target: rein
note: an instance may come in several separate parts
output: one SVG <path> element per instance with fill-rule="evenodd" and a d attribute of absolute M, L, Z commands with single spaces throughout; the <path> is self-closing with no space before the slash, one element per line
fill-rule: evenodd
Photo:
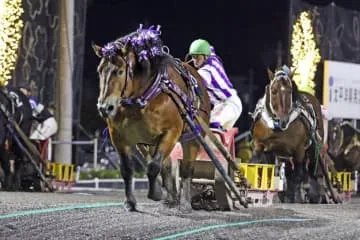
<path fill-rule="evenodd" d="M 142 96 L 133 98 L 128 98 L 124 97 L 126 87 L 128 84 L 130 72 L 130 63 L 126 60 L 126 76 L 124 88 L 122 90 L 121 96 L 118 101 L 118 105 L 127 106 L 138 105 L 142 108 L 146 106 L 150 100 L 154 98 L 164 91 L 165 93 L 168 88 L 177 95 L 185 105 L 187 110 L 193 119 L 198 107 L 194 107 L 193 104 L 200 93 L 199 88 L 196 81 L 193 76 L 188 73 L 179 60 L 175 60 L 175 68 L 179 73 L 182 77 L 189 81 L 188 83 L 186 82 L 184 83 L 188 84 L 191 92 L 191 98 L 186 94 L 169 78 L 166 66 L 161 67 L 152 83 L 145 91 Z"/>
<path fill-rule="evenodd" d="M 174 64 L 175 69 L 181 76 L 185 82 L 186 85 L 188 85 L 190 92 L 190 96 L 180 89 L 169 77 L 166 66 L 162 66 L 156 76 L 155 79 L 142 96 L 135 98 L 120 98 L 118 104 L 124 106 L 138 105 L 141 108 L 145 107 L 149 101 L 157 96 L 161 93 L 165 93 L 174 101 L 178 108 L 180 112 L 186 112 L 189 114 L 190 118 L 194 120 L 197 112 L 202 110 L 197 103 L 198 103 L 198 97 L 200 96 L 201 92 L 196 80 L 187 70 L 180 61 L 175 59 Z M 192 140 L 195 138 L 195 134 L 202 131 L 202 127 L 196 124 L 196 132 L 188 132 L 184 130 L 183 134 L 179 140 L 180 142 L 184 142 Z M 174 100 L 175 95 L 179 102 Z M 129 66 L 127 63 L 127 68 Z M 127 78 L 128 80 L 128 73 Z"/>
<path fill-rule="evenodd" d="M 143 95 L 142 96 L 133 98 L 129 97 L 128 98 L 124 97 L 125 91 L 128 84 L 129 76 L 131 74 L 129 64 L 126 60 L 126 72 L 127 72 L 125 80 L 125 84 L 123 89 L 119 100 L 118 101 L 118 105 L 127 106 L 134 105 L 138 105 L 142 108 L 146 106 L 149 101 L 157 96 L 161 93 L 161 90 L 160 85 L 162 81 L 162 79 L 167 78 L 167 74 L 166 71 L 158 73 L 155 79 L 151 85 L 145 91 Z"/>
<path fill-rule="evenodd" d="M 200 102 L 201 90 L 195 78 L 179 59 L 173 58 L 169 53 L 168 47 L 162 44 L 160 37 L 161 33 L 159 24 L 156 28 L 152 26 L 146 29 L 141 24 L 136 32 L 131 33 L 114 41 L 107 44 L 103 48 L 98 48 L 93 45 L 95 51 L 99 57 L 109 57 L 120 56 L 125 64 L 126 73 L 124 85 L 119 96 L 114 99 L 116 107 L 121 106 L 127 107 L 136 105 L 137 107 L 144 108 L 148 103 L 152 99 L 163 93 L 167 94 L 171 98 L 176 97 L 181 103 L 181 108 L 178 106 L 180 112 L 184 109 L 191 119 L 193 120 L 198 111 L 204 111 L 200 106 Z M 136 64 L 148 64 L 144 68 L 146 72 L 144 82 L 146 82 L 146 86 L 141 86 L 139 90 L 148 87 L 140 96 L 126 96 L 129 83 L 133 78 L 133 59 L 130 53 L 134 54 Z M 186 86 L 186 90 L 182 90 L 174 81 L 170 79 L 167 69 L 168 65 L 177 71 Z M 151 69 L 154 64 L 160 64 L 155 74 L 151 73 Z"/>

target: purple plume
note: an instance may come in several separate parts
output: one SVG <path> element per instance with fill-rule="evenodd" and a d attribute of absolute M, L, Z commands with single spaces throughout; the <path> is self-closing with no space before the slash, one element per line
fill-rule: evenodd
<path fill-rule="evenodd" d="M 118 50 L 113 42 L 106 44 L 101 50 L 101 52 L 103 57 L 110 56 L 115 56 L 117 51 Z"/>

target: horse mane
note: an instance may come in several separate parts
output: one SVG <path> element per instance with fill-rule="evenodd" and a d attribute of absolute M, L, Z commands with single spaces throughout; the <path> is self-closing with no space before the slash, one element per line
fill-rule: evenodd
<path fill-rule="evenodd" d="M 117 55 L 121 50 L 125 48 L 134 53 L 136 59 L 134 68 L 134 74 L 139 75 L 144 75 L 146 79 L 153 73 L 159 71 L 159 69 L 172 62 L 172 58 L 168 53 L 164 52 L 164 48 L 167 48 L 163 43 L 160 37 L 161 33 L 159 24 L 156 28 L 153 25 L 148 28 L 144 28 L 141 24 L 137 30 L 106 44 L 102 49 L 102 53 L 103 57 L 108 57 L 110 58 Z"/>

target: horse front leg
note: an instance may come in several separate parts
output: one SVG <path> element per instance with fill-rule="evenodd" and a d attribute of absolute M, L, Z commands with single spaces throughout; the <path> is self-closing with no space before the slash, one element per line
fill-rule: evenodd
<path fill-rule="evenodd" d="M 161 184 L 157 181 L 157 177 L 160 172 L 161 167 L 161 163 L 164 158 L 164 154 L 160 151 L 155 151 L 157 152 L 153 155 L 152 159 L 148 165 L 147 174 L 149 182 L 148 197 L 150 199 L 155 201 L 159 201 L 162 200 L 162 193 Z"/>
<path fill-rule="evenodd" d="M 175 145 L 177 140 L 181 133 L 181 128 L 169 131 L 163 135 L 153 156 L 152 159 L 148 165 L 148 169 L 147 176 L 148 174 L 149 183 L 148 198 L 153 200 L 158 201 L 162 200 L 162 191 L 161 184 L 157 181 L 157 177 L 162 167 L 164 161 L 169 159 L 168 157 Z M 165 187 L 171 192 L 173 188 L 164 181 Z M 166 168 L 163 168 L 163 171 L 167 171 Z M 168 163 L 163 165 L 169 165 Z M 162 179 L 166 181 L 168 179 Z"/>
<path fill-rule="evenodd" d="M 124 181 L 125 187 L 125 193 L 126 199 L 124 203 L 124 206 L 127 211 L 136 211 L 136 200 L 133 193 L 133 189 L 132 187 L 134 166 L 131 157 L 131 147 L 127 146 L 126 147 L 122 146 L 122 147 L 118 148 L 117 147 L 120 158 L 120 169 L 122 177 Z"/>
<path fill-rule="evenodd" d="M 264 150 L 264 145 L 259 143 L 259 141 L 255 140 L 254 139 L 253 146 L 253 153 L 251 159 L 250 158 L 249 163 L 264 163 L 266 158 Z"/>
<path fill-rule="evenodd" d="M 304 182 L 305 176 L 305 159 L 306 161 L 305 155 L 305 151 L 302 151 L 297 153 L 294 159 L 294 167 L 291 181 L 292 185 L 290 189 L 291 192 L 292 190 L 293 196 L 293 202 L 296 203 L 303 203 L 305 199 L 304 200 L 304 195 L 302 183 Z"/>

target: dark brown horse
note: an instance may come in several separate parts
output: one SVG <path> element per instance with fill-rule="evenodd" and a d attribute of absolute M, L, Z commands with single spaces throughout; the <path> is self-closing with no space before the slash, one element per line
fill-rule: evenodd
<path fill-rule="evenodd" d="M 320 173 L 317 161 L 321 161 L 316 150 L 323 142 L 323 124 L 320 104 L 315 97 L 307 93 L 298 91 L 296 84 L 292 79 L 292 74 L 286 66 L 275 71 L 275 74 L 268 69 L 270 84 L 266 86 L 265 95 L 259 102 L 253 115 L 254 120 L 252 131 L 253 139 L 254 155 L 251 162 L 264 162 L 266 152 L 273 153 L 280 158 L 289 160 L 286 163 L 287 191 L 287 197 L 292 202 L 303 202 L 304 196 L 301 191 L 301 183 L 310 175 L 311 184 L 309 195 L 310 201 L 319 202 L 319 186 L 316 180 Z M 319 170 L 315 174 L 314 170 Z"/>
<path fill-rule="evenodd" d="M 343 121 L 331 120 L 329 123 L 328 148 L 328 152 L 333 159 L 335 163 L 335 168 L 339 171 L 351 171 L 360 170 L 360 131 L 353 127 L 351 123 L 347 121 Z"/>
<path fill-rule="evenodd" d="M 171 163 L 166 161 L 170 153 L 181 136 L 188 128 L 183 119 L 184 108 L 189 115 L 199 114 L 208 124 L 210 108 L 210 102 L 202 79 L 195 69 L 178 61 L 165 52 L 160 37 L 159 29 L 150 28 L 145 30 L 140 27 L 137 31 L 129 34 L 110 43 L 103 47 L 93 44 L 94 51 L 100 59 L 98 70 L 100 81 L 100 93 L 98 99 L 98 110 L 101 116 L 106 119 L 111 139 L 121 158 L 121 173 L 124 180 L 126 197 L 125 206 L 128 210 L 136 211 L 136 201 L 132 190 L 133 164 L 130 157 L 132 155 L 132 146 L 139 144 L 150 146 L 152 159 L 148 165 L 147 173 L 149 182 L 148 198 L 157 201 L 162 199 L 161 187 L 156 180 L 160 170 L 167 173 Z M 164 184 L 169 193 L 169 201 L 175 204 L 180 204 L 181 209 L 191 210 L 191 200 L 190 191 L 193 163 L 199 151 L 199 144 L 194 138 L 182 143 L 183 151 L 183 160 L 180 167 L 181 184 L 182 188 L 179 200 L 175 187 L 170 184 Z M 169 183 L 169 176 L 163 174 L 163 182 Z"/>

